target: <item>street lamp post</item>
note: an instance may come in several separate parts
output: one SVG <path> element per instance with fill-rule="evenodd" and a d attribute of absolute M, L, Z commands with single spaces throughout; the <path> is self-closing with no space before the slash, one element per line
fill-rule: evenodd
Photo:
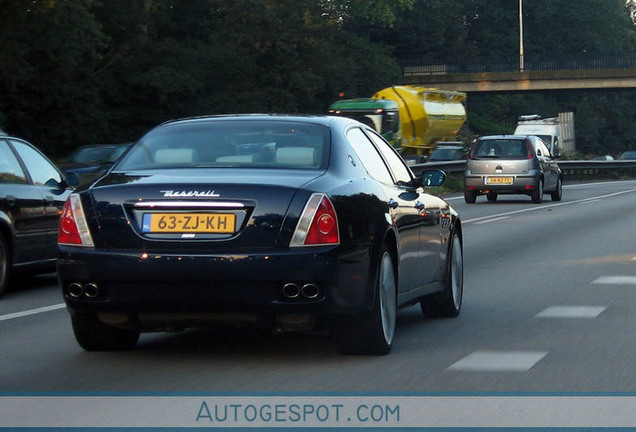
<path fill-rule="evenodd" d="M 519 0 L 519 57 L 519 66 L 520 72 L 524 71 L 524 56 L 523 33 L 523 0 Z"/>

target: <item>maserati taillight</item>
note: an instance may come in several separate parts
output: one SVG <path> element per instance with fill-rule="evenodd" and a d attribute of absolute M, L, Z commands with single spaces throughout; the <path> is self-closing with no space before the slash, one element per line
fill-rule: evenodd
<path fill-rule="evenodd" d="M 339 234 L 337 216 L 333 205 L 331 201 L 326 195 L 318 193 L 314 193 L 308 201 L 300 217 L 291 241 L 290 246 L 294 247 L 305 246 L 329 245 L 340 244 Z"/>
<path fill-rule="evenodd" d="M 84 246 L 91 247 L 94 245 L 88 227 L 79 195 L 73 193 L 66 201 L 62 210 L 58 233 L 58 243 L 60 244 Z"/>

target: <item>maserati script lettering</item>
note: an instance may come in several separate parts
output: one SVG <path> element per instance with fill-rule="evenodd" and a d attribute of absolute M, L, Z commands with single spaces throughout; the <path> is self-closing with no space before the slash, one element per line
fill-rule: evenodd
<path fill-rule="evenodd" d="M 165 197 L 221 197 L 214 190 L 210 191 L 198 191 L 194 190 L 190 191 L 185 191 L 161 190 Z"/>

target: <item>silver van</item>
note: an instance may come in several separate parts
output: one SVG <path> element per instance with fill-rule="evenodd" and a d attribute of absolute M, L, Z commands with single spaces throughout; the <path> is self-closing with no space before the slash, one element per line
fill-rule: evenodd
<path fill-rule="evenodd" d="M 465 178 L 464 196 L 466 203 L 475 203 L 478 196 L 486 195 L 488 201 L 495 202 L 499 194 L 522 194 L 529 195 L 534 203 L 542 203 L 544 193 L 549 193 L 553 201 L 560 201 L 562 197 L 562 187 L 563 175 L 561 170 L 543 141 L 535 136 L 507 135 L 481 136 L 472 147 L 468 157 Z"/>

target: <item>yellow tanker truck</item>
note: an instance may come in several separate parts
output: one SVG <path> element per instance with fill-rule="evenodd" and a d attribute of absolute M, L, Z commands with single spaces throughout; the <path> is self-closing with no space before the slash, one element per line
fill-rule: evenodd
<path fill-rule="evenodd" d="M 371 125 L 380 133 L 406 158 L 410 158 L 429 155 L 439 141 L 456 141 L 458 132 L 466 119 L 466 111 L 463 103 L 466 99 L 466 93 L 406 85 L 404 86 L 392 86 L 379 91 L 370 98 L 341 100 L 334 102 L 329 108 L 330 114 L 352 117 Z"/>

